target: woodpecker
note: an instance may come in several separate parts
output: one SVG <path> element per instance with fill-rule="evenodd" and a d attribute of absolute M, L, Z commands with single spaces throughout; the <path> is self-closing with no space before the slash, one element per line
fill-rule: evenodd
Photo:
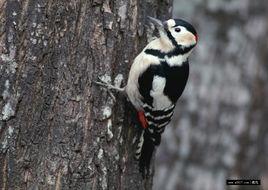
<path fill-rule="evenodd" d="M 137 116 L 142 129 L 136 151 L 135 156 L 139 161 L 140 170 L 144 173 L 149 171 L 150 163 L 155 147 L 159 145 L 161 141 L 161 135 L 170 121 L 174 112 L 174 109 L 177 101 L 184 91 L 189 75 L 189 63 L 188 58 L 193 49 L 196 45 L 198 40 L 198 36 L 194 27 L 189 23 L 181 19 L 170 19 L 164 22 L 152 17 L 148 17 L 151 22 L 159 32 L 159 36 L 149 43 L 135 59 L 130 70 L 127 85 L 121 89 L 108 85 L 106 85 L 110 88 L 126 92 L 129 99 L 137 111 Z"/>

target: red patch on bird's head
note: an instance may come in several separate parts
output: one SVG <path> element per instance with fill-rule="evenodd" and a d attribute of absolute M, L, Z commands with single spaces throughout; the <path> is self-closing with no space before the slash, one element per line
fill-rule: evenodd
<path fill-rule="evenodd" d="M 196 33 L 195 37 L 196 43 L 198 40 L 198 35 Z"/>

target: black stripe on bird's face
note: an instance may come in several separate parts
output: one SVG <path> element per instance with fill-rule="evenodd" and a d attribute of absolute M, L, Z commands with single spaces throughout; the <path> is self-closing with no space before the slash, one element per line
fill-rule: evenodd
<path fill-rule="evenodd" d="M 179 44 L 178 43 L 171 33 L 170 30 L 165 28 L 165 32 L 166 32 L 168 38 L 171 42 L 176 48 L 179 48 Z"/>

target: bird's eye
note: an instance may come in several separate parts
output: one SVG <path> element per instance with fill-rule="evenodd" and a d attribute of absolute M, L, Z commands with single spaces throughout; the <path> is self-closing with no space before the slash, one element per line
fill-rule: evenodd
<path fill-rule="evenodd" d="M 177 32 L 180 32 L 182 30 L 179 28 L 175 28 L 176 33 Z"/>

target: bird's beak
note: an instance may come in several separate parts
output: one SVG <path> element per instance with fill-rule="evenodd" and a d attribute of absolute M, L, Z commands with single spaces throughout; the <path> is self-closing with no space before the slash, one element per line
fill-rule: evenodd
<path fill-rule="evenodd" d="M 153 24 L 154 24 L 154 25 L 156 28 L 164 31 L 164 28 L 165 26 L 162 21 L 152 17 L 148 16 L 149 21 Z"/>

